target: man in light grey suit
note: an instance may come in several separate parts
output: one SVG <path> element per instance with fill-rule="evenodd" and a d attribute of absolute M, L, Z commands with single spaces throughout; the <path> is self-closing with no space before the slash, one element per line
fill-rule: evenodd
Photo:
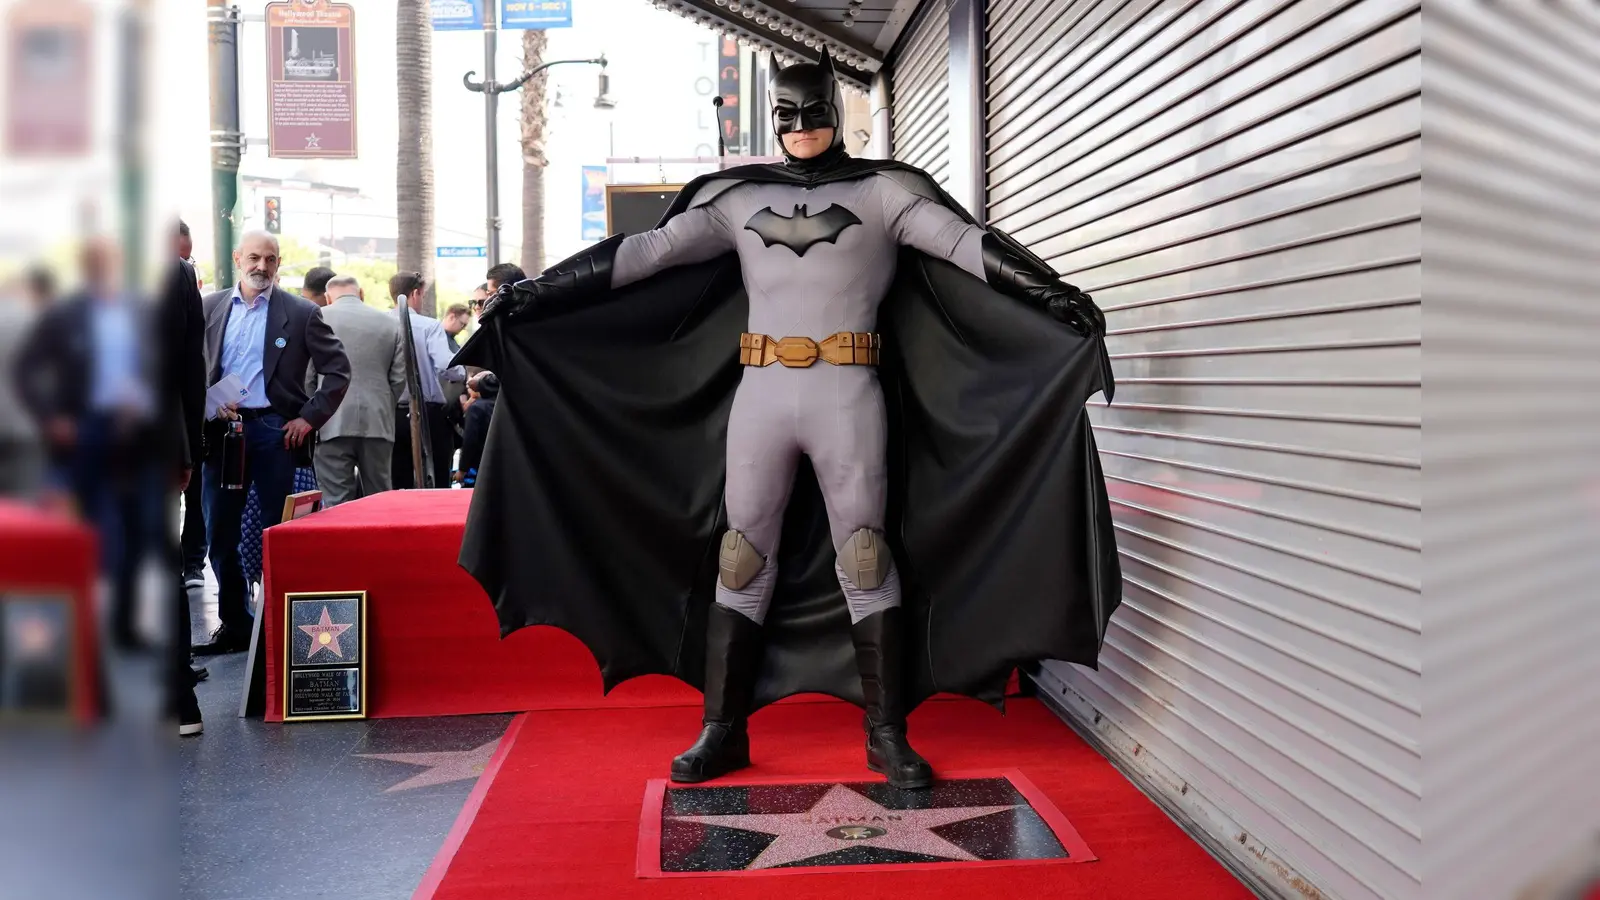
<path fill-rule="evenodd" d="M 250 595 L 238 548 L 248 487 L 255 486 L 263 529 L 278 524 L 297 466 L 309 465 L 311 432 L 324 425 L 339 407 L 349 385 L 349 363 L 342 346 L 327 325 L 318 306 L 275 286 L 280 254 L 277 238 L 262 230 L 244 233 L 233 256 L 240 282 L 204 298 L 207 385 L 233 374 L 247 391 L 241 401 L 229 405 L 217 421 L 207 423 L 203 489 L 211 562 L 218 581 L 218 612 L 222 623 L 208 644 L 194 648 L 197 656 L 236 652 L 248 649 L 252 621 L 246 598 Z M 245 443 L 245 490 L 221 488 L 221 435 L 230 423 L 222 420 L 241 420 Z M 306 372 L 312 366 L 323 377 L 316 392 L 307 391 Z"/>
<path fill-rule="evenodd" d="M 405 385 L 405 364 L 399 329 L 394 317 L 364 303 L 357 278 L 342 274 L 327 281 L 326 293 L 330 300 L 322 309 L 323 317 L 345 349 L 350 362 L 350 385 L 339 408 L 320 430 L 314 460 L 319 487 L 323 490 L 325 507 L 390 490 L 396 407 Z M 316 387 L 317 375 L 308 372 L 308 392 Z"/>

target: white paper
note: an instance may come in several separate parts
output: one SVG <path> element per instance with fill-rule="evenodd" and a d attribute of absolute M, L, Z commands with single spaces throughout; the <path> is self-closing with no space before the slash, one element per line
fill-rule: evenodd
<path fill-rule="evenodd" d="M 227 373 L 217 382 L 207 389 L 206 395 L 207 411 L 207 419 L 217 419 L 219 409 L 231 403 L 242 403 L 248 396 L 248 391 L 235 374 Z"/>

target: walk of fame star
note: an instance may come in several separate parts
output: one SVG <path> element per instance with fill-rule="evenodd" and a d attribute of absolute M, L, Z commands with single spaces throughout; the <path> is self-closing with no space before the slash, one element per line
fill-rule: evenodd
<path fill-rule="evenodd" d="M 478 778 L 484 771 L 499 743 L 497 739 L 471 750 L 457 751 L 375 754 L 355 754 L 362 758 L 376 759 L 427 767 L 425 771 L 419 772 L 408 779 L 387 788 L 386 792 L 396 792 Z"/>
<path fill-rule="evenodd" d="M 299 625 L 299 629 L 311 637 L 312 645 L 306 656 L 308 661 L 320 651 L 326 650 L 336 658 L 343 659 L 339 636 L 354 625 L 349 624 L 336 624 L 332 622 L 328 607 L 324 605 L 321 612 L 319 624 L 313 625 Z"/>
<path fill-rule="evenodd" d="M 309 150 L 316 149 L 320 149 L 320 137 L 314 133 L 307 136 L 305 149 Z"/>
<path fill-rule="evenodd" d="M 949 860 L 976 861 L 978 857 L 934 833 L 932 828 L 1016 809 L 1018 805 L 977 806 L 924 809 L 890 809 L 841 784 L 834 784 L 808 811 L 799 813 L 687 816 L 668 816 L 671 821 L 690 822 L 775 835 L 775 839 L 745 869 L 750 870 L 765 869 L 800 862 L 852 847 L 870 847 L 907 852 Z"/>

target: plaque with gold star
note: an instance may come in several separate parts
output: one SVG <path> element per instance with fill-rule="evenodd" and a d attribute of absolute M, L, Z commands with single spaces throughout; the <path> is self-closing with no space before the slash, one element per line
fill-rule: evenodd
<path fill-rule="evenodd" d="M 284 721 L 299 721 L 365 718 L 366 714 L 365 591 L 286 594 L 284 616 Z"/>
<path fill-rule="evenodd" d="M 76 655 L 74 651 L 73 610 L 70 596 L 0 594 L 0 720 L 15 718 L 54 718 L 67 715 L 79 690 Z"/>

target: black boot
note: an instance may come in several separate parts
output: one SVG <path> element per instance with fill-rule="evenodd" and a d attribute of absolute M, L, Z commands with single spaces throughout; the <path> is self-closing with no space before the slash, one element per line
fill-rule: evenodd
<path fill-rule="evenodd" d="M 930 788 L 933 778 L 931 766 L 909 745 L 906 732 L 906 697 L 902 611 L 897 607 L 867 617 L 851 628 L 863 690 L 866 714 L 864 720 L 868 766 L 873 771 L 884 774 L 892 787 L 903 789 Z"/>
<path fill-rule="evenodd" d="M 714 603 L 708 615 L 704 719 L 702 733 L 693 746 L 674 759 L 671 768 L 671 780 L 680 783 L 698 783 L 749 766 L 749 745 L 746 722 L 752 703 L 755 681 L 762 655 L 761 627 L 741 613 Z"/>

